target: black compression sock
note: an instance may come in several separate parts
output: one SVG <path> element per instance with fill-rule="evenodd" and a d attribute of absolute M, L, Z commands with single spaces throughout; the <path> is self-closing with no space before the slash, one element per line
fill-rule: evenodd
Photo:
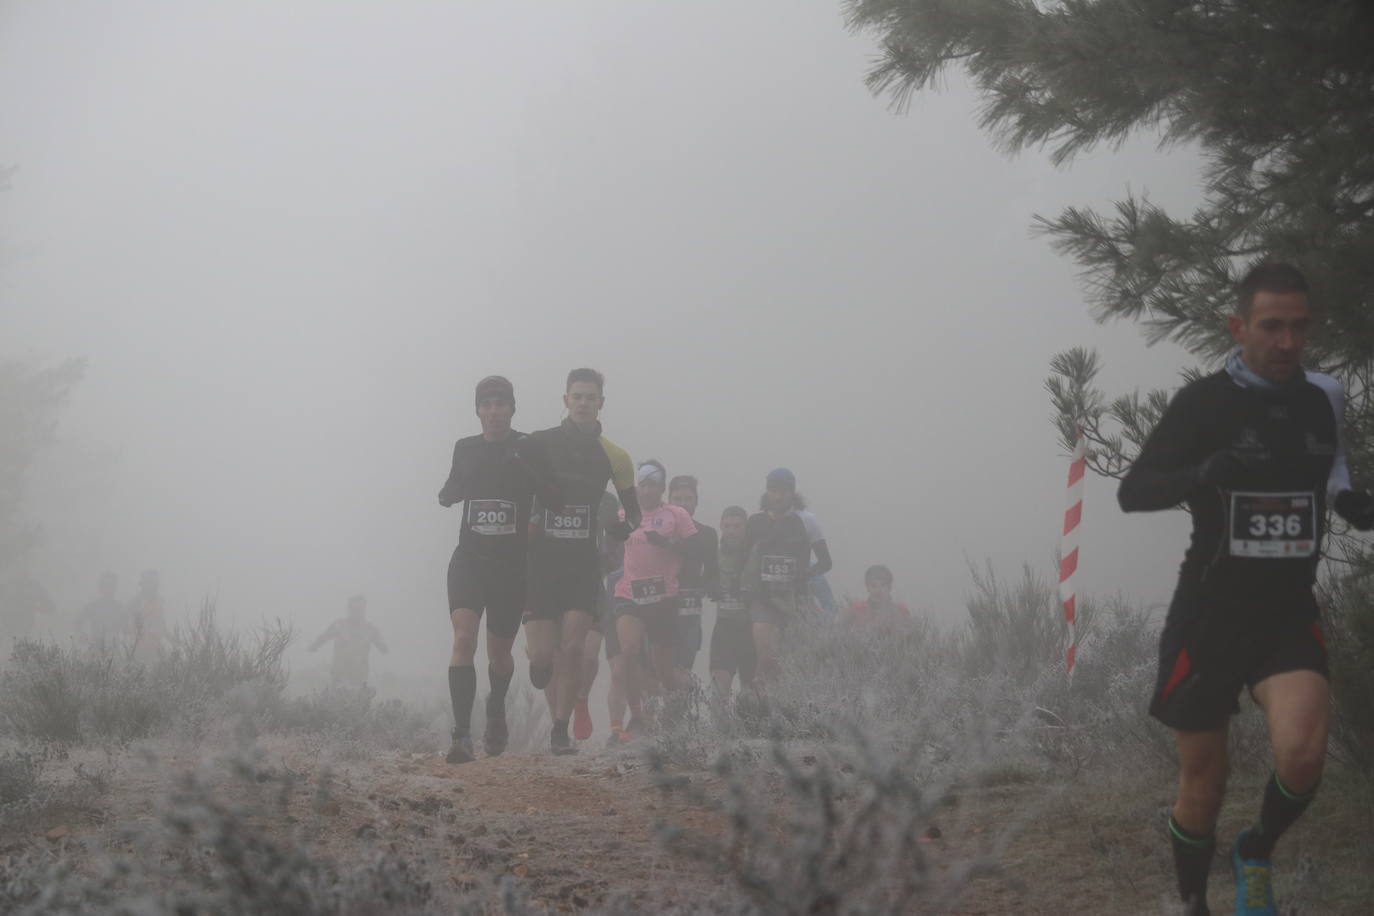
<path fill-rule="evenodd" d="M 1308 792 L 1300 794 L 1292 792 L 1285 787 L 1275 771 L 1266 784 L 1258 825 L 1250 830 L 1242 841 L 1240 852 L 1243 859 L 1271 859 L 1273 849 L 1279 838 L 1298 818 L 1306 809 L 1316 793 L 1318 786 L 1313 786 Z"/>
<path fill-rule="evenodd" d="M 448 667 L 448 678 L 455 725 L 455 734 L 460 737 L 467 736 L 470 732 L 472 706 L 476 693 L 476 676 L 475 669 L 472 665 Z"/>
<path fill-rule="evenodd" d="M 1183 829 L 1171 815 L 1168 820 L 1168 826 L 1175 864 L 1180 895 L 1184 902 L 1195 896 L 1205 901 L 1207 883 L 1215 847 L 1214 833 L 1210 832 L 1204 835 L 1194 834 Z"/>
<path fill-rule="evenodd" d="M 491 690 L 490 696 L 494 699 L 494 702 L 504 703 L 507 693 L 513 677 L 513 672 L 505 675 L 498 675 L 489 668 L 489 682 Z"/>
<path fill-rule="evenodd" d="M 561 720 L 554 719 L 552 729 L 552 735 L 557 738 L 562 738 L 566 739 L 568 736 L 569 720 L 565 719 Z"/>

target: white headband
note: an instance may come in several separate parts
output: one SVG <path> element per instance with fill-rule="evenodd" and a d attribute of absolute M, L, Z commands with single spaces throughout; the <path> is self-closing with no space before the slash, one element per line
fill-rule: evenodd
<path fill-rule="evenodd" d="M 645 464 L 638 467 L 636 479 L 637 483 L 643 483 L 651 477 L 657 477 L 661 485 L 664 481 L 664 472 L 656 466 L 651 464 Z"/>

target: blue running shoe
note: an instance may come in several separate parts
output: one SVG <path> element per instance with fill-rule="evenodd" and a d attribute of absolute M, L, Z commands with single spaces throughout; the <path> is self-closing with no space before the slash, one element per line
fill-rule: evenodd
<path fill-rule="evenodd" d="M 1240 851 L 1242 842 L 1250 831 L 1245 829 L 1238 836 L 1230 854 L 1236 886 L 1235 916 L 1279 916 L 1272 889 L 1272 866 L 1268 859 L 1242 859 Z"/>

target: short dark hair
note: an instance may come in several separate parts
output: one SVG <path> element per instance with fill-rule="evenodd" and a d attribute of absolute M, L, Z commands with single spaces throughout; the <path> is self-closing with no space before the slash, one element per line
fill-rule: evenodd
<path fill-rule="evenodd" d="M 568 375 L 565 390 L 570 390 L 572 385 L 579 382 L 589 382 L 595 384 L 600 392 L 604 392 L 604 376 L 599 372 L 593 369 L 584 367 L 571 370 Z"/>
<path fill-rule="evenodd" d="M 867 569 L 864 575 L 864 579 L 865 585 L 871 582 L 882 582 L 890 586 L 894 583 L 893 575 L 891 571 L 887 566 L 879 564 L 871 566 Z"/>
<path fill-rule="evenodd" d="M 748 513 L 743 507 L 736 505 L 731 505 L 722 512 L 722 519 L 729 517 L 737 517 L 748 521 Z"/>
<path fill-rule="evenodd" d="M 681 488 L 690 489 L 694 494 L 698 494 L 698 479 L 691 475 L 676 475 L 669 483 L 668 488 L 669 492 Z"/>
<path fill-rule="evenodd" d="M 1261 262 L 1251 267 L 1237 286 L 1237 313 L 1245 318 L 1249 317 L 1255 296 L 1259 292 L 1284 293 L 1307 293 L 1309 289 L 1306 278 L 1302 271 L 1293 264 L 1284 262 Z"/>

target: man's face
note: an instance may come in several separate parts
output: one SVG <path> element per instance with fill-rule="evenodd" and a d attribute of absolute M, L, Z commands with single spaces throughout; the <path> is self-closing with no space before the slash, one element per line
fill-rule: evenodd
<path fill-rule="evenodd" d="M 1311 321 L 1310 307 L 1307 295 L 1301 292 L 1280 293 L 1262 291 L 1255 293 L 1249 316 L 1232 315 L 1228 326 L 1241 351 L 1242 359 L 1247 367 L 1263 378 L 1277 383 L 1293 378 L 1300 367 L 1302 353 Z"/>
<path fill-rule="evenodd" d="M 771 485 L 766 488 L 765 500 L 768 510 L 775 513 L 785 512 L 790 507 L 793 496 L 793 488 L 783 485 Z"/>
<path fill-rule="evenodd" d="M 594 382 L 578 381 L 570 386 L 564 396 L 564 403 L 574 423 L 586 425 L 596 422 L 604 402 L 601 390 Z"/>
<path fill-rule="evenodd" d="M 884 604 L 890 601 L 892 588 L 891 583 L 877 579 L 866 581 L 866 587 L 870 602 L 880 604 Z"/>
<path fill-rule="evenodd" d="M 689 487 L 679 487 L 672 490 L 669 495 L 669 502 L 686 510 L 688 514 L 694 516 L 698 503 L 698 496 L 695 490 Z"/>
<path fill-rule="evenodd" d="M 746 520 L 734 514 L 721 517 L 720 525 L 720 536 L 722 540 L 730 544 L 739 543 L 743 538 L 746 524 Z"/>
<path fill-rule="evenodd" d="M 651 476 L 637 484 L 637 496 L 641 506 L 653 508 L 661 505 L 665 486 L 657 476 Z"/>
<path fill-rule="evenodd" d="M 510 401 L 502 397 L 487 397 L 478 402 L 477 411 L 482 427 L 484 437 L 491 438 L 503 438 L 510 432 L 514 406 Z"/>

